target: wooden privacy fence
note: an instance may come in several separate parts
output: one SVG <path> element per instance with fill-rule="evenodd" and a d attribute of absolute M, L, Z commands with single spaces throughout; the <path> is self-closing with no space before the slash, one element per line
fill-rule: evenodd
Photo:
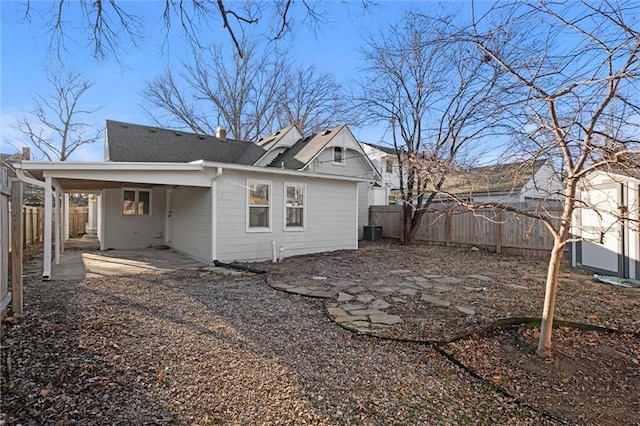
<path fill-rule="evenodd" d="M 86 233 L 86 225 L 88 221 L 88 207 L 69 207 L 68 223 L 69 237 L 80 237 Z"/>
<path fill-rule="evenodd" d="M 457 212 L 442 207 L 428 210 L 423 216 L 420 228 L 416 235 L 415 240 L 450 246 L 475 246 L 485 248 L 495 252 L 542 258 L 547 258 L 553 245 L 552 235 L 542 221 L 513 213 L 490 208 L 473 211 Z M 402 206 L 371 206 L 369 210 L 369 225 L 374 226 L 382 226 L 383 237 L 400 238 L 402 233 Z M 562 210 L 554 205 L 546 208 L 551 216 L 559 216 Z M 523 203 L 522 205 L 514 205 L 523 210 L 534 208 Z"/>
<path fill-rule="evenodd" d="M 29 246 L 43 241 L 44 215 L 44 209 L 40 207 L 23 206 L 23 222 L 24 226 L 23 241 L 24 247 Z"/>
<path fill-rule="evenodd" d="M 9 258 L 9 249 L 10 245 L 9 230 L 9 205 L 11 193 L 8 183 L 6 169 L 0 169 L 0 258 L 0 317 L 11 301 L 11 295 L 8 284 Z"/>
<path fill-rule="evenodd" d="M 44 226 L 44 207 L 23 206 L 23 225 L 24 223 L 23 243 L 25 247 L 43 242 Z M 86 224 L 88 221 L 88 207 L 77 207 L 73 206 L 69 208 L 68 217 L 68 223 L 69 237 L 80 237 L 86 233 Z"/>

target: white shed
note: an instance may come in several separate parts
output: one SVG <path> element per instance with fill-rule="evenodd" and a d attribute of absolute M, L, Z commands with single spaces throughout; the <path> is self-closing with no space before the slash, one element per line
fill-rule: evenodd
<path fill-rule="evenodd" d="M 640 242 L 638 229 L 640 176 L 622 172 L 609 172 L 599 171 L 590 174 L 576 196 L 587 207 L 576 209 L 573 221 L 572 238 L 576 239 L 571 246 L 571 265 L 603 274 L 627 278 L 640 279 Z"/>

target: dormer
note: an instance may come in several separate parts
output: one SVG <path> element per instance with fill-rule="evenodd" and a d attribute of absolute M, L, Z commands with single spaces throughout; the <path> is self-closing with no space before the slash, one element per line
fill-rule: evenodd
<path fill-rule="evenodd" d="M 255 143 L 267 151 L 263 156 L 254 163 L 255 166 L 259 166 L 266 167 L 279 155 L 294 145 L 298 140 L 302 139 L 302 135 L 295 126 L 292 125 L 277 131 L 272 134 L 259 139 Z"/>

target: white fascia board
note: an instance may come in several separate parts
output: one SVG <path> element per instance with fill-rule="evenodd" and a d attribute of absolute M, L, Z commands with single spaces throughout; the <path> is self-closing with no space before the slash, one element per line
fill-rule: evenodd
<path fill-rule="evenodd" d="M 41 172 L 44 177 L 95 180 L 127 181 L 143 183 L 153 183 L 164 184 L 168 177 L 171 177 L 166 184 L 210 187 L 215 170 L 205 173 L 201 172 L 213 169 L 224 169 L 290 176 L 302 176 L 323 179 L 358 182 L 369 182 L 375 180 L 370 178 L 323 174 L 300 171 L 296 170 L 203 161 L 199 160 L 188 163 L 161 163 L 139 162 L 60 162 L 38 161 L 24 161 L 15 163 L 15 168 L 27 171 Z M 178 176 L 182 176 L 185 179 L 174 180 Z"/>
<path fill-rule="evenodd" d="M 39 161 L 23 161 L 14 163 L 14 167 L 26 170 L 50 171 L 59 170 L 89 170 L 93 171 L 104 170 L 117 170 L 119 171 L 134 170 L 203 170 L 202 161 L 187 163 L 165 163 L 143 162 L 61 162 Z"/>
<path fill-rule="evenodd" d="M 273 167 L 248 166 L 233 164 L 210 162 L 202 162 L 205 167 L 228 169 L 229 170 L 245 171 L 268 174 L 272 174 L 290 176 L 301 176 L 322 179 L 356 182 L 368 182 L 373 181 L 373 179 L 361 177 L 355 177 L 314 173 L 299 170 L 285 169 L 281 169 Z"/>
<path fill-rule="evenodd" d="M 177 185 L 207 187 L 211 187 L 211 180 L 215 174 L 214 170 L 205 170 L 202 164 L 170 163 L 112 163 L 100 162 L 92 163 L 84 162 L 80 163 L 62 162 L 24 162 L 16 164 L 17 168 L 29 171 L 41 173 L 43 177 L 50 177 L 54 179 L 73 179 L 93 181 L 108 181 L 138 183 L 162 185 Z"/>

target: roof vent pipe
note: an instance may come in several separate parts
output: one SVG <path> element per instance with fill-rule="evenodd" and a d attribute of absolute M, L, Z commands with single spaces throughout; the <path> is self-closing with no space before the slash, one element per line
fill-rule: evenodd
<path fill-rule="evenodd" d="M 216 137 L 217 138 L 221 140 L 226 140 L 226 130 L 224 129 L 220 126 L 217 127 L 215 135 Z"/>

